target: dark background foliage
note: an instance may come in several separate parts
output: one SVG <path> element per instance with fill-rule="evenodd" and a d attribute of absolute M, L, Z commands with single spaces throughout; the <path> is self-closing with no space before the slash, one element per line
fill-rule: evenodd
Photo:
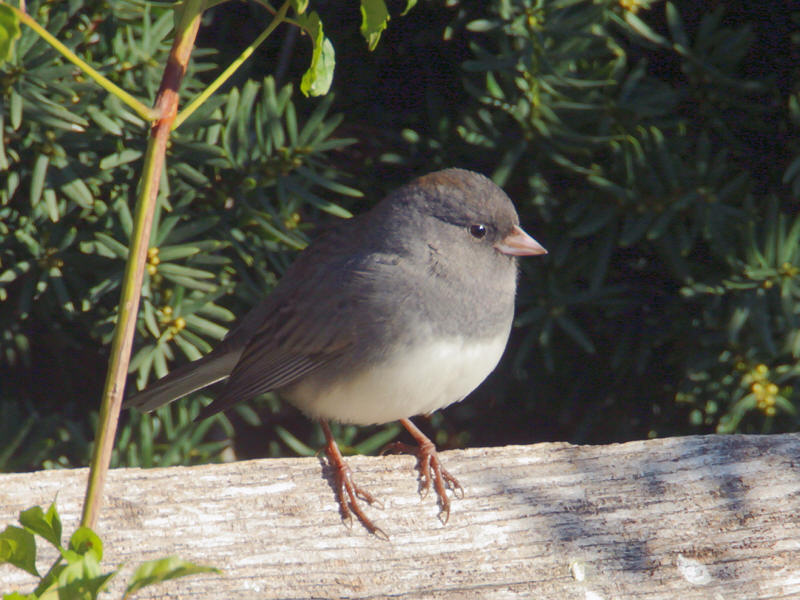
<path fill-rule="evenodd" d="M 493 176 L 517 203 L 523 224 L 551 253 L 522 263 L 516 327 L 500 368 L 470 398 L 422 422 L 443 447 L 563 440 L 592 443 L 715 431 L 770 432 L 796 429 L 800 346 L 800 220 L 796 209 L 800 185 L 798 55 L 800 14 L 785 3 L 709 2 L 421 2 L 405 17 L 399 2 L 378 49 L 369 54 L 359 31 L 358 3 L 314 2 L 338 55 L 332 98 L 309 100 L 283 86 L 296 86 L 310 58 L 307 42 L 288 26 L 277 31 L 227 86 L 177 132 L 169 155 L 169 183 L 154 237 L 131 386 L 207 350 L 231 323 L 268 290 L 317 226 L 366 208 L 412 176 L 448 166 L 471 168 Z M 0 66 L 5 182 L 0 189 L 0 465 L 7 470 L 85 463 L 104 369 L 143 136 L 142 126 L 26 31 L 15 62 Z M 320 434 L 301 414 L 270 397 L 198 426 L 190 424 L 201 400 L 184 401 L 150 416 L 125 415 L 114 464 L 173 464 L 237 456 L 260 456 L 314 451 Z M 29 3 L 31 14 L 129 89 L 152 99 L 168 42 L 168 14 L 152 9 L 147 29 L 134 3 Z M 191 97 L 262 30 L 269 15 L 256 3 L 228 3 L 206 15 L 184 94 Z M 392 426 L 371 429 L 339 428 L 339 437 L 356 451 L 374 451 L 399 432 Z"/>

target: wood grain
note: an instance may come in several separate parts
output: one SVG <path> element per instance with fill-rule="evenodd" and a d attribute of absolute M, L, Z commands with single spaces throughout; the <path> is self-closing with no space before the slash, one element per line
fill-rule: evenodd
<path fill-rule="evenodd" d="M 800 598 L 800 435 L 710 436 L 663 439 L 605 446 L 575 446 L 563 443 L 444 452 L 443 461 L 466 489 L 466 497 L 454 500 L 448 525 L 440 524 L 433 495 L 420 500 L 411 456 L 350 457 L 356 480 L 384 501 L 384 509 L 367 509 L 391 540 L 379 540 L 355 524 L 350 530 L 341 523 L 325 464 L 315 459 L 261 460 L 186 468 L 113 470 L 108 479 L 106 500 L 98 529 L 105 543 L 105 565 L 127 563 L 111 589 L 118 598 L 128 577 L 140 561 L 172 555 L 223 569 L 224 573 L 194 576 L 144 590 L 136 598 L 417 598 L 676 599 L 756 599 Z M 77 526 L 87 470 L 0 475 L 0 526 L 16 522 L 19 511 L 37 503 L 45 507 L 57 496 L 67 535 Z M 6 565 L 0 567 L 0 591 L 31 591 L 31 578 Z M 55 556 L 51 551 L 38 563 L 43 570 Z"/>

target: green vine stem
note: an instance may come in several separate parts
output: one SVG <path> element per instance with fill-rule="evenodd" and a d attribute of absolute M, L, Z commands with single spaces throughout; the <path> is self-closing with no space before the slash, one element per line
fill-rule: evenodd
<path fill-rule="evenodd" d="M 172 126 L 172 129 L 176 129 L 220 87 L 231 77 L 234 73 L 252 54 L 255 50 L 281 23 L 286 22 L 286 14 L 290 5 L 290 0 L 286 0 L 279 10 L 274 16 L 268 27 L 251 43 L 242 52 L 207 88 L 179 113 Z"/>
<path fill-rule="evenodd" d="M 201 0 L 187 0 L 177 5 L 175 37 L 155 105 L 155 113 L 162 117 L 153 125 L 144 161 L 140 190 L 136 205 L 131 245 L 124 275 L 117 321 L 112 342 L 111 354 L 107 373 L 83 510 L 82 525 L 95 529 L 100 509 L 104 485 L 112 452 L 123 397 L 135 330 L 145 265 L 167 144 L 173 122 L 177 114 L 179 88 L 186 70 L 200 23 L 205 2 Z"/>

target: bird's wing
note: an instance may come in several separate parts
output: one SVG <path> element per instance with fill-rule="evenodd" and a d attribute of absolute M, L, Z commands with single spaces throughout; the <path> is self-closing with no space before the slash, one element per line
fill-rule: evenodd
<path fill-rule="evenodd" d="M 200 359 L 184 365 L 171 371 L 164 377 L 150 385 L 145 389 L 132 395 L 125 402 L 122 408 L 129 408 L 134 407 L 144 412 L 149 412 L 227 377 L 237 362 L 239 353 L 234 349 L 223 348 Z"/>
<path fill-rule="evenodd" d="M 270 296 L 244 319 L 231 338 L 247 340 L 225 386 L 215 401 L 203 410 L 198 418 L 204 418 L 226 409 L 238 402 L 248 400 L 260 394 L 283 387 L 340 357 L 357 343 L 357 314 L 364 309 L 365 296 L 359 282 L 360 276 L 349 263 L 355 260 L 350 255 L 337 252 L 337 243 L 343 243 L 347 228 L 341 228 L 328 234 L 324 243 L 312 246 L 299 257 Z"/>
<path fill-rule="evenodd" d="M 332 328 L 324 325 L 315 329 L 313 325 L 314 318 L 295 311 L 293 306 L 272 314 L 252 338 L 232 370 L 225 386 L 213 403 L 203 409 L 197 419 L 202 419 L 229 408 L 235 403 L 251 399 L 263 393 L 280 388 L 321 367 L 344 353 L 353 342 L 346 328 L 339 331 L 335 338 L 330 335 Z M 337 316 L 331 316 L 331 320 L 336 320 Z"/>

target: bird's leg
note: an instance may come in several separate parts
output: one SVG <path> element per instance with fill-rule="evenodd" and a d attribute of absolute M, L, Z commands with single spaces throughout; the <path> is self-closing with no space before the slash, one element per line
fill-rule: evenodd
<path fill-rule="evenodd" d="M 361 507 L 359 499 L 363 500 L 370 504 L 379 503 L 375 497 L 367 491 L 355 484 L 352 477 L 352 472 L 345 462 L 336 442 L 326 421 L 319 421 L 326 439 L 325 451 L 333 471 L 335 490 L 343 519 L 352 524 L 352 511 L 368 531 L 383 539 L 388 539 L 388 535 L 371 521 L 366 515 Z"/>
<path fill-rule="evenodd" d="M 450 507 L 450 501 L 445 490 L 449 487 L 457 497 L 463 497 L 463 489 L 458 480 L 441 465 L 435 445 L 429 438 L 408 419 L 401 419 L 400 422 L 418 443 L 418 448 L 398 442 L 389 445 L 385 451 L 408 453 L 417 456 L 421 480 L 420 491 L 424 497 L 428 492 L 431 486 L 431 481 L 436 492 L 440 507 L 440 518 L 445 525 L 449 519 Z"/>

